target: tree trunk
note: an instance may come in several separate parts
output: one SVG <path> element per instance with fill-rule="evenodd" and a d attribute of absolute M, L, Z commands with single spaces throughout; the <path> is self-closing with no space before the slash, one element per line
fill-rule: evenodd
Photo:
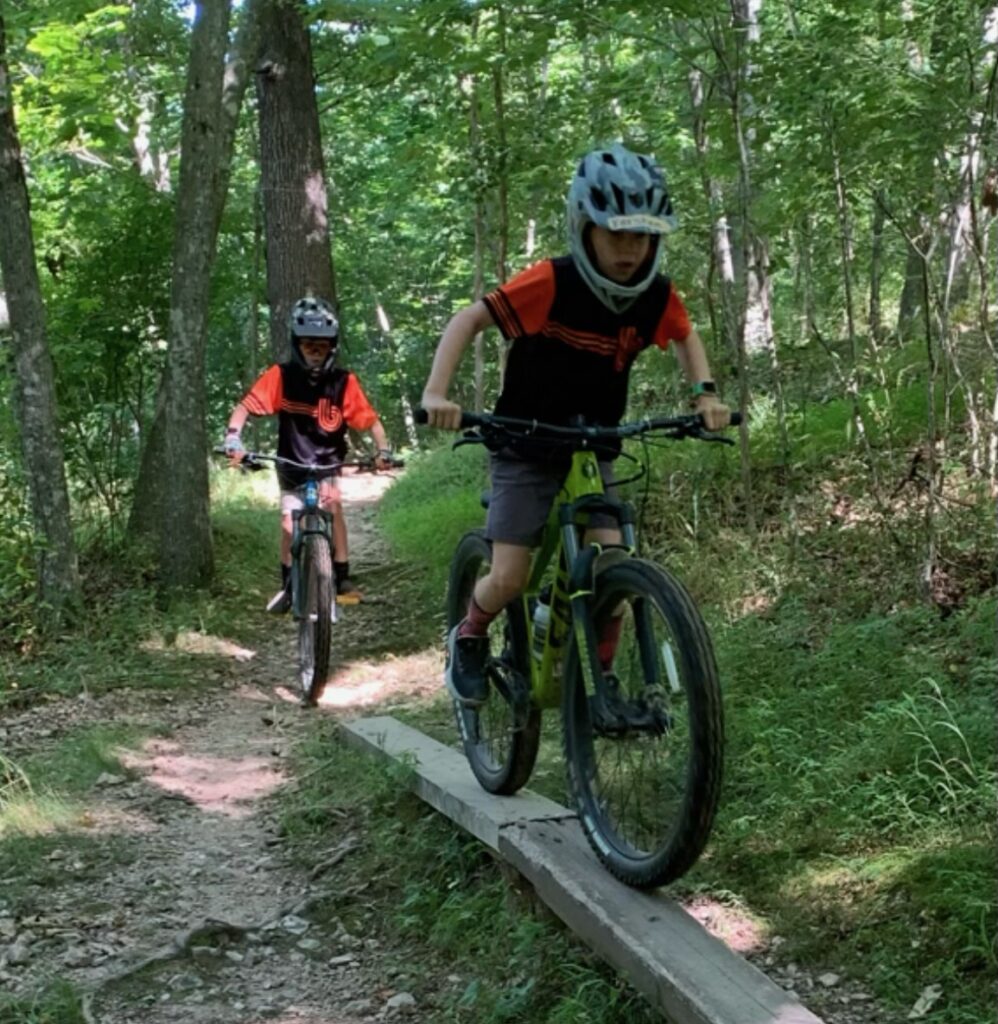
<path fill-rule="evenodd" d="M 750 398 L 747 362 L 736 310 L 736 286 L 728 222 L 724 211 L 721 185 L 709 175 L 707 162 L 708 140 L 704 110 L 704 96 L 702 73 L 695 69 L 687 79 L 692 103 L 694 135 L 701 175 L 701 183 L 711 216 L 713 258 L 720 280 L 722 319 L 728 361 L 735 370 L 739 388 L 738 407 L 747 411 Z M 743 494 L 749 528 L 754 530 L 754 513 L 751 462 L 747 425 L 743 423 L 739 431 L 740 462 Z"/>
<path fill-rule="evenodd" d="M 927 251 L 930 246 L 928 219 L 923 217 L 920 221 L 920 226 L 914 230 L 908 243 L 904 279 L 899 305 L 897 328 L 899 341 L 904 342 L 915 336 L 925 325 L 923 270 L 923 259 L 922 250 Z"/>
<path fill-rule="evenodd" d="M 37 582 L 40 599 L 59 614 L 78 601 L 80 594 L 77 560 L 72 530 L 70 506 L 57 415 L 53 365 L 46 338 L 44 307 L 39 284 L 28 195 L 14 115 L 7 65 L 5 27 L 0 11 L 0 268 L 6 293 L 14 367 L 15 410 L 35 527 L 39 535 L 37 549 Z"/>
<path fill-rule="evenodd" d="M 765 351 L 769 364 L 784 462 L 789 463 L 789 445 L 784 397 L 772 323 L 767 242 L 755 228 L 752 215 L 753 193 L 751 170 L 751 126 L 745 122 L 750 119 L 753 106 L 751 96 L 744 89 L 750 78 L 752 68 L 747 50 L 759 40 L 758 15 L 762 0 L 730 0 L 736 39 L 734 72 L 727 75 L 727 86 L 733 127 L 739 155 L 739 213 L 742 250 L 746 276 L 743 307 L 739 327 L 739 372 L 742 382 L 741 407 L 746 410 L 749 397 L 748 380 L 748 354 Z M 750 491 L 746 490 L 747 526 L 754 533 L 755 523 Z M 743 451 L 743 486 L 748 489 L 751 480 L 747 451 Z M 743 436 L 748 432 L 744 422 L 741 428 Z M 739 52 L 744 44 L 745 53 Z"/>
<path fill-rule="evenodd" d="M 299 0 L 262 0 L 262 48 L 256 76 L 259 111 L 260 157 L 266 240 L 267 297 L 270 311 L 270 335 L 273 360 L 279 362 L 289 358 L 288 317 L 294 301 L 306 294 L 327 299 L 337 307 L 331 250 L 326 185 L 310 39 Z"/>
<path fill-rule="evenodd" d="M 476 302 L 484 293 L 485 231 L 485 192 L 487 177 L 481 135 L 477 77 L 473 74 L 466 77 L 463 81 L 469 100 L 469 152 L 471 167 L 471 176 L 474 183 L 474 276 L 472 294 Z M 478 332 L 473 339 L 474 367 L 473 375 L 474 389 L 474 409 L 479 412 L 484 409 L 484 390 L 485 358 L 483 332 Z M 477 37 L 477 17 L 472 28 L 472 38 Z"/>
<path fill-rule="evenodd" d="M 161 581 L 165 588 L 199 585 L 210 577 L 213 562 L 209 515 L 208 473 L 206 453 L 204 363 L 211 272 L 214 261 L 220 206 L 224 126 L 223 111 L 224 56 L 228 41 L 229 0 L 207 0 L 197 6 L 193 25 L 181 141 L 180 173 L 174 235 L 169 338 L 164 386 L 164 463 L 159 469 L 171 479 L 163 495 L 159 542 Z"/>
<path fill-rule="evenodd" d="M 883 337 L 883 330 L 881 310 L 881 291 L 883 256 L 883 233 L 885 217 L 881 195 L 876 195 L 873 200 L 870 269 L 868 327 L 872 344 L 879 346 Z"/>

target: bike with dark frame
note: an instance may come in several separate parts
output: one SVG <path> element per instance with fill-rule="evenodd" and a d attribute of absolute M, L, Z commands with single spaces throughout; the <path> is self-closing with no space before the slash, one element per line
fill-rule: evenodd
<path fill-rule="evenodd" d="M 298 462 L 275 454 L 247 451 L 238 463 L 239 468 L 250 472 L 264 470 L 268 464 L 282 465 L 305 472 L 305 481 L 296 489 L 302 498 L 302 507 L 292 511 L 291 569 L 290 580 L 292 614 L 298 625 L 298 675 L 302 704 L 314 707 L 320 700 L 328 682 L 332 627 L 338 619 L 333 562 L 333 514 L 320 505 L 320 480 L 341 474 L 343 469 L 354 467 L 360 472 L 379 472 L 375 457 L 350 460 L 324 466 Z M 403 468 L 404 460 L 390 458 L 388 469 Z M 216 449 L 216 454 L 226 455 L 223 449 Z"/>

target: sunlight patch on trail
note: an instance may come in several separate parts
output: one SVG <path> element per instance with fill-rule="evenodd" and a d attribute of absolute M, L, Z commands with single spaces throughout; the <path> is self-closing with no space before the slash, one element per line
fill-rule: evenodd
<path fill-rule="evenodd" d="M 187 754 L 177 742 L 153 738 L 145 744 L 141 753 L 127 757 L 127 766 L 141 772 L 146 782 L 168 793 L 175 794 L 202 810 L 235 818 L 246 817 L 253 812 L 255 802 L 280 787 L 285 780 L 270 758 L 259 756 L 226 757 Z"/>
<path fill-rule="evenodd" d="M 382 702 L 397 702 L 401 699 L 422 698 L 434 694 L 441 685 L 441 660 L 438 652 L 424 653 L 402 657 L 389 656 L 377 661 L 362 660 L 346 663 L 337 670 L 330 679 L 321 702 L 322 706 L 341 708 L 364 706 Z"/>
<path fill-rule="evenodd" d="M 139 644 L 140 648 L 147 651 L 158 652 L 173 650 L 181 653 L 230 657 L 239 662 L 249 661 L 256 656 L 256 652 L 240 646 L 222 638 L 191 631 L 180 631 L 169 645 L 162 635 L 156 634 Z"/>
<path fill-rule="evenodd" d="M 683 909 L 703 926 L 707 932 L 723 942 L 731 949 L 740 954 L 745 955 L 759 950 L 767 944 L 769 937 L 767 928 L 743 910 L 720 902 L 704 895 L 698 895 L 688 901 L 682 901 Z"/>

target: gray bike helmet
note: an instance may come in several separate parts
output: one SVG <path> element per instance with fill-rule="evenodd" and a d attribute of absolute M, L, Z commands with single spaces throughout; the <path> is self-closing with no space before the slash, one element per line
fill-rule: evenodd
<path fill-rule="evenodd" d="M 293 357 L 300 365 L 316 375 L 321 375 L 331 369 L 336 360 L 339 335 L 339 328 L 336 316 L 330 304 L 324 300 L 310 297 L 306 297 L 297 301 L 292 308 L 289 318 L 290 340 Z M 313 338 L 328 339 L 330 343 L 330 352 L 325 362 L 317 370 L 309 367 L 300 349 L 300 341 L 304 338 Z"/>
<path fill-rule="evenodd" d="M 677 224 L 662 171 L 649 157 L 634 153 L 618 143 L 608 148 L 594 150 L 582 158 L 569 190 L 567 204 L 567 220 L 571 253 L 578 270 L 597 297 L 612 311 L 621 312 L 630 306 L 650 285 L 657 271 L 662 235 L 673 230 Z M 646 272 L 639 282 L 621 284 L 603 276 L 594 264 L 585 240 L 585 231 L 589 222 L 613 231 L 629 231 L 653 235 L 653 244 Z"/>

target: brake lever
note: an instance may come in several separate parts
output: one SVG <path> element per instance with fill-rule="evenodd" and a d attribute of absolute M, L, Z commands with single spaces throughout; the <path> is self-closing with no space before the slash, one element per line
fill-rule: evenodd
<path fill-rule="evenodd" d="M 712 443 L 719 443 L 733 446 L 736 442 L 731 438 L 715 433 L 708 431 L 701 426 L 697 431 L 686 435 L 702 441 Z"/>
<path fill-rule="evenodd" d="M 452 443 L 451 450 L 454 450 L 462 446 L 472 444 L 480 444 L 485 442 L 485 438 L 480 432 L 474 431 L 466 431 L 460 438 Z"/>

